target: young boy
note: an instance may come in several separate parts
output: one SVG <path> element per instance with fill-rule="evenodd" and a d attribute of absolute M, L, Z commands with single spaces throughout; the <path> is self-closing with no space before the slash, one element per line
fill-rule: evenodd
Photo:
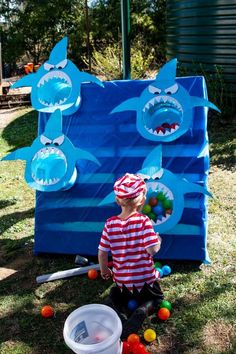
<path fill-rule="evenodd" d="M 139 330 L 146 316 L 152 312 L 154 308 L 164 297 L 155 274 L 155 270 L 152 256 L 159 251 L 161 243 L 161 238 L 153 229 L 150 219 L 145 215 L 141 214 L 140 211 L 145 202 L 146 196 L 146 186 L 144 181 L 140 176 L 128 173 L 116 181 L 114 185 L 114 190 L 117 204 L 121 207 L 121 213 L 108 219 L 103 230 L 99 246 L 98 257 L 102 278 L 106 280 L 113 276 L 113 280 L 117 284 L 111 289 L 108 303 L 107 304 L 115 309 L 122 321 L 123 329 L 122 337 L 125 338 L 131 333 Z M 135 300 L 138 306 L 134 312 L 129 313 L 128 306 L 131 300 Z M 111 252 L 113 264 L 113 270 L 108 269 L 108 252 Z"/>

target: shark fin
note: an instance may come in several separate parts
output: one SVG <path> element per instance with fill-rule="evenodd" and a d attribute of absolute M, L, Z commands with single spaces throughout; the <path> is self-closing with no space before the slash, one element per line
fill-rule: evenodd
<path fill-rule="evenodd" d="M 2 161 L 11 160 L 27 160 L 29 158 L 30 148 L 31 147 L 25 147 L 18 149 L 7 155 L 1 159 Z"/>

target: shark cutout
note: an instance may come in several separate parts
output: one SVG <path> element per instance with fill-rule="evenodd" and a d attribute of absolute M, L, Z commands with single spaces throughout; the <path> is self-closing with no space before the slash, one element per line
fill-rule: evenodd
<path fill-rule="evenodd" d="M 101 81 L 95 77 L 87 73 L 81 72 L 67 57 L 67 45 L 68 39 L 65 37 L 58 42 L 52 50 L 48 60 L 38 69 L 36 73 L 32 73 L 25 76 L 13 84 L 12 88 L 27 87 L 31 87 L 31 99 L 32 105 L 37 111 L 53 113 L 57 109 L 62 110 L 64 115 L 70 115 L 77 111 L 81 103 L 81 83 L 86 82 L 90 82 L 95 83 L 103 88 L 104 86 Z"/>
<path fill-rule="evenodd" d="M 181 179 L 167 169 L 162 168 L 161 164 L 162 154 L 161 144 L 154 148 L 144 161 L 141 169 L 136 173 L 146 180 L 147 192 L 146 203 L 143 207 L 142 213 L 148 215 L 152 222 L 155 232 L 164 233 L 174 227 L 180 221 L 184 207 L 184 195 L 188 193 L 201 193 L 212 197 L 211 193 L 205 188 L 197 184 L 192 183 L 183 178 Z M 113 191 L 100 202 L 99 206 L 103 206 L 107 204 L 115 203 L 115 195 Z"/>
<path fill-rule="evenodd" d="M 141 136 L 148 140 L 159 142 L 169 142 L 174 140 L 183 135 L 192 125 L 194 107 L 208 107 L 220 112 L 220 110 L 212 103 L 205 99 L 199 97 L 191 96 L 187 90 L 180 84 L 176 80 L 176 73 L 177 59 L 173 59 L 163 66 L 156 77 L 155 81 L 142 91 L 141 95 L 127 100 L 115 107 L 111 113 L 126 111 L 137 111 L 137 129 Z"/>
<path fill-rule="evenodd" d="M 25 147 L 18 149 L 2 158 L 2 160 L 26 160 L 25 179 L 28 185 L 32 188 L 39 191 L 48 192 L 70 189 L 75 183 L 77 176 L 76 162 L 80 159 L 88 160 L 100 165 L 99 161 L 91 153 L 75 147 L 65 134 L 62 133 L 62 113 L 58 108 L 50 117 L 45 127 L 44 132 L 35 139 L 30 147 Z"/>

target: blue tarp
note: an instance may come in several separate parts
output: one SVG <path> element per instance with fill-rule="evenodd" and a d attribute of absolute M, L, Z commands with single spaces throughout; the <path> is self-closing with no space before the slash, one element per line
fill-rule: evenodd
<path fill-rule="evenodd" d="M 92 153 L 101 163 L 100 167 L 93 163 L 85 160 L 78 161 L 77 165 L 79 173 L 75 185 L 67 191 L 51 192 L 36 192 L 35 230 L 35 253 L 56 253 L 88 255 L 96 255 L 100 236 L 106 219 L 120 211 L 116 204 L 98 207 L 98 203 L 111 191 L 115 180 L 126 172 L 135 173 L 140 169 L 145 158 L 157 144 L 143 138 L 136 130 L 136 113 L 130 111 L 110 115 L 111 110 L 126 99 L 138 96 L 153 81 L 149 80 L 123 81 L 104 82 L 104 89 L 92 84 L 82 84 L 82 104 L 78 111 L 72 115 L 63 117 L 63 131 L 76 147 L 83 149 Z M 163 157 L 162 162 L 162 167 L 183 178 L 206 187 L 209 168 L 209 162 L 207 128 L 207 108 L 198 107 L 194 109 L 194 116 L 192 129 L 187 131 L 184 135 L 172 142 L 162 144 Z M 185 196 L 185 207 L 180 221 L 175 227 L 162 235 L 163 243 L 157 258 L 163 259 L 208 261 L 208 257 L 206 245 L 207 233 L 207 199 L 203 194 L 195 193 L 190 193 Z M 207 98 L 207 93 L 203 77 L 176 78 L 180 84 L 189 91 L 192 96 Z M 39 113 L 39 133 L 43 132 L 49 114 Z"/>

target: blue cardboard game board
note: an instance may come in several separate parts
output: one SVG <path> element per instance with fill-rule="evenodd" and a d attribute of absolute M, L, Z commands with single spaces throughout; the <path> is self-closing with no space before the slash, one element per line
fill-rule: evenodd
<path fill-rule="evenodd" d="M 151 150 L 157 146 L 156 142 L 148 140 L 138 134 L 136 127 L 136 112 L 125 112 L 110 114 L 113 109 L 122 102 L 139 94 L 153 81 L 149 80 L 123 81 L 105 82 L 103 89 L 94 84 L 82 84 L 82 103 L 80 109 L 72 115 L 63 116 L 63 132 L 71 141 L 74 145 L 93 154 L 100 161 L 100 166 L 90 161 L 82 160 L 77 162 L 78 177 L 73 187 L 68 190 L 46 193 L 37 191 L 36 196 L 35 229 L 35 253 L 58 253 L 88 255 L 96 255 L 101 232 L 106 218 L 120 211 L 115 204 L 97 206 L 111 192 L 115 179 L 127 172 L 136 173 Z M 207 125 L 207 108 L 198 107 L 194 109 L 192 128 L 183 135 L 172 142 L 162 143 L 162 167 L 170 171 L 180 178 L 184 178 L 190 182 L 206 187 L 209 168 Z M 161 235 L 163 242 L 158 258 L 163 259 L 198 260 L 204 262 L 209 261 L 207 250 L 207 197 L 200 193 L 189 193 L 184 195 L 184 208 L 181 218 L 176 226 Z M 204 77 L 188 77 L 175 79 L 192 95 L 207 98 L 205 82 Z M 39 119 L 39 133 L 43 131 L 50 114 L 40 112 Z"/>

